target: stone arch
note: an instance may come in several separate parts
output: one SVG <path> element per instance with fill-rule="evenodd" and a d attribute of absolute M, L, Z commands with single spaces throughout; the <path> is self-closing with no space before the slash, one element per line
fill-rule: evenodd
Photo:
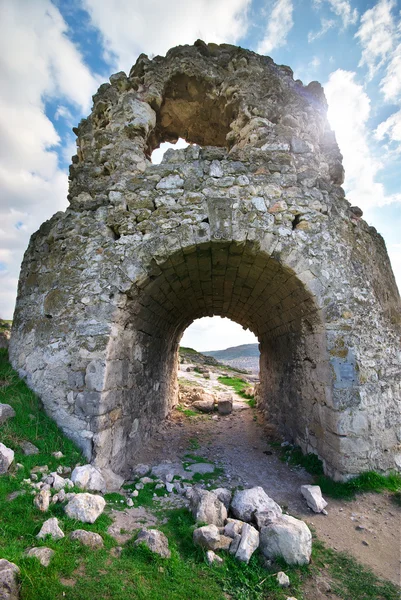
<path fill-rule="evenodd" d="M 221 314 L 252 328 L 259 337 L 262 354 L 263 405 L 284 434 L 323 459 L 326 473 L 342 479 L 365 470 L 401 468 L 400 354 L 400 300 L 383 240 L 344 197 L 341 155 L 326 118 L 326 103 L 321 85 L 293 80 L 291 68 L 275 65 L 271 59 L 233 46 L 198 43 L 173 49 L 164 58 L 141 55 L 129 74 L 117 73 L 95 93 L 92 113 L 77 126 L 77 153 L 70 168 L 69 209 L 55 215 L 33 235 L 23 261 L 10 347 L 11 361 L 41 398 L 47 411 L 97 465 L 118 470 L 127 466 L 128 454 L 145 442 L 174 399 L 173 369 L 180 332 L 196 315 Z M 150 164 L 148 154 L 161 141 L 181 136 L 204 145 L 167 153 L 159 166 Z M 230 288 L 233 271 L 238 285 Z M 164 360 L 154 358 L 162 348 Z M 155 336 L 155 328 L 167 333 Z"/>
<path fill-rule="evenodd" d="M 149 265 L 148 276 L 124 306 L 116 318 L 116 328 L 108 346 L 109 361 L 105 364 L 105 403 L 110 403 L 110 397 L 119 398 L 114 408 L 122 413 L 120 418 L 104 430 L 95 449 L 99 456 L 98 463 L 102 466 L 112 463 L 117 470 L 136 452 L 151 434 L 152 430 L 169 412 L 176 402 L 178 344 L 183 332 L 192 321 L 203 316 L 223 316 L 251 329 L 259 338 L 261 347 L 261 408 L 282 433 L 307 450 L 319 450 L 324 459 L 324 443 L 319 414 L 313 411 L 313 404 L 325 405 L 325 388 L 332 383 L 321 314 L 313 295 L 292 270 L 262 251 L 256 242 L 213 239 L 196 246 L 182 248 L 157 264 Z M 109 439 L 110 455 L 104 453 L 105 439 Z"/>

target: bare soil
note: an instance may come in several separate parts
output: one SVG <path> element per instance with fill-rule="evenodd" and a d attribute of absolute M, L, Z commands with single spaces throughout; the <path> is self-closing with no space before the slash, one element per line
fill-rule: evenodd
<path fill-rule="evenodd" d="M 401 532 L 401 509 L 391 502 L 390 494 L 362 494 L 352 501 L 340 501 L 328 499 L 327 516 L 313 513 L 307 506 L 299 491 L 302 484 L 312 483 L 313 479 L 303 468 L 290 466 L 280 460 L 275 451 L 270 445 L 271 431 L 260 413 L 244 404 L 240 397 L 236 409 L 231 415 L 214 417 L 207 415 L 196 417 L 186 417 L 176 409 L 141 454 L 135 457 L 135 463 L 157 464 L 166 459 L 173 461 L 182 460 L 188 452 L 195 453 L 208 459 L 225 470 L 218 483 L 233 488 L 240 485 L 245 487 L 262 486 L 268 494 L 291 514 L 302 519 L 315 530 L 317 536 L 330 547 L 350 554 L 381 577 L 400 586 Z M 199 385 L 212 389 L 217 386 L 216 375 L 212 374 L 211 380 L 202 380 L 191 373 L 180 372 L 180 376 L 195 381 Z"/>

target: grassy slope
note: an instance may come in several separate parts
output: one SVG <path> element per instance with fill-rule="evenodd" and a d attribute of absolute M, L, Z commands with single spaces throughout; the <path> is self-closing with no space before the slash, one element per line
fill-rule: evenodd
<path fill-rule="evenodd" d="M 291 595 L 303 600 L 302 583 L 322 564 L 328 565 L 335 578 L 335 589 L 340 590 L 342 599 L 378 600 L 398 600 L 398 591 L 390 583 L 381 583 L 351 559 L 324 549 L 320 543 L 315 544 L 313 564 L 309 567 L 285 569 L 291 580 L 291 587 L 284 591 L 278 588 L 274 575 L 281 565 L 275 565 L 275 571 L 269 572 L 263 567 L 257 553 L 253 556 L 249 565 L 245 565 L 226 555 L 223 567 L 210 567 L 205 563 L 203 551 L 192 544 L 193 518 L 185 508 L 168 512 L 168 522 L 162 528 L 168 536 L 173 558 L 167 561 L 151 554 L 144 548 L 134 547 L 131 540 L 125 545 L 119 558 L 114 557 L 109 551 L 118 544 L 106 533 L 110 520 L 106 512 L 92 525 L 79 523 L 67 518 L 60 504 L 52 505 L 45 515 L 35 509 L 29 492 L 11 501 L 7 499 L 8 494 L 22 488 L 22 480 L 33 466 L 47 464 L 52 471 L 61 463 L 72 467 L 82 458 L 75 446 L 63 436 L 52 421 L 44 414 L 36 397 L 17 376 L 8 364 L 5 351 L 0 351 L 0 402 L 11 404 L 18 414 L 0 428 L 1 441 L 16 451 L 15 461 L 25 465 L 21 470 L 10 470 L 9 474 L 0 476 L 0 556 L 16 563 L 21 571 L 21 600 L 86 600 L 91 597 L 110 600 L 180 600 L 224 600 L 228 595 L 235 600 L 282 600 Z M 82 528 L 100 533 L 105 540 L 105 549 L 94 551 L 69 540 L 68 533 L 77 528 Z M 39 542 L 35 537 L 43 522 L 51 516 L 57 516 L 67 537 L 58 541 Z M 53 548 L 56 552 L 48 568 L 42 567 L 36 559 L 23 557 L 25 548 L 39 545 Z M 28 457 L 19 452 L 18 442 L 26 438 L 40 448 L 40 454 Z M 57 462 L 50 454 L 60 449 L 66 457 Z M 72 587 L 65 585 L 65 579 L 75 583 Z M 149 496 L 145 503 L 152 503 Z"/>

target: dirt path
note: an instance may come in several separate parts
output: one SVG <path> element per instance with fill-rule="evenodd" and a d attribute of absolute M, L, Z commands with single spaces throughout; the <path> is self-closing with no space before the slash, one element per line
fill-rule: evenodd
<path fill-rule="evenodd" d="M 261 485 L 271 497 L 292 514 L 304 520 L 314 528 L 318 537 L 336 550 L 346 551 L 354 556 L 357 560 L 371 568 L 377 575 L 400 585 L 401 533 L 401 510 L 394 505 L 387 494 L 363 494 L 353 501 L 341 501 L 329 500 L 327 516 L 313 513 L 308 509 L 299 492 L 300 485 L 312 482 L 312 477 L 302 468 L 289 466 L 281 461 L 269 445 L 267 431 L 262 419 L 255 409 L 238 410 L 225 417 L 202 416 L 194 418 L 186 418 L 178 411 L 174 411 L 145 450 L 136 458 L 136 462 L 157 463 L 164 459 L 179 460 L 189 451 L 205 457 L 225 469 L 220 483 L 232 488 L 239 485 L 250 487 Z M 197 384 L 211 388 L 217 383 L 213 378 Z"/>

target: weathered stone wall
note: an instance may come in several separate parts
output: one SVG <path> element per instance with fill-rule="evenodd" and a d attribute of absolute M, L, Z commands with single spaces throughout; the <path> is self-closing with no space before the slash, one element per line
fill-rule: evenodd
<path fill-rule="evenodd" d="M 76 128 L 78 150 L 70 170 L 70 208 L 48 220 L 32 238 L 22 266 L 10 351 L 12 363 L 42 398 L 47 411 L 97 465 L 122 470 L 135 460 L 135 454 L 177 399 L 177 350 L 181 334 L 194 319 L 209 315 L 223 315 L 253 330 L 261 342 L 261 406 L 283 434 L 309 452 L 319 453 L 329 474 L 340 479 L 367 469 L 388 470 L 401 465 L 400 378 L 400 300 L 382 238 L 358 216 L 344 197 L 341 155 L 326 119 L 326 102 L 320 84 L 294 81 L 290 68 L 275 65 L 271 59 L 233 46 L 198 43 L 193 46 L 177 47 L 151 61 L 142 54 L 128 77 L 123 72 L 112 76 L 94 97 L 93 113 Z M 160 165 L 152 165 L 148 157 L 161 141 L 172 141 L 181 136 L 192 144 L 184 150 L 168 151 Z"/>

